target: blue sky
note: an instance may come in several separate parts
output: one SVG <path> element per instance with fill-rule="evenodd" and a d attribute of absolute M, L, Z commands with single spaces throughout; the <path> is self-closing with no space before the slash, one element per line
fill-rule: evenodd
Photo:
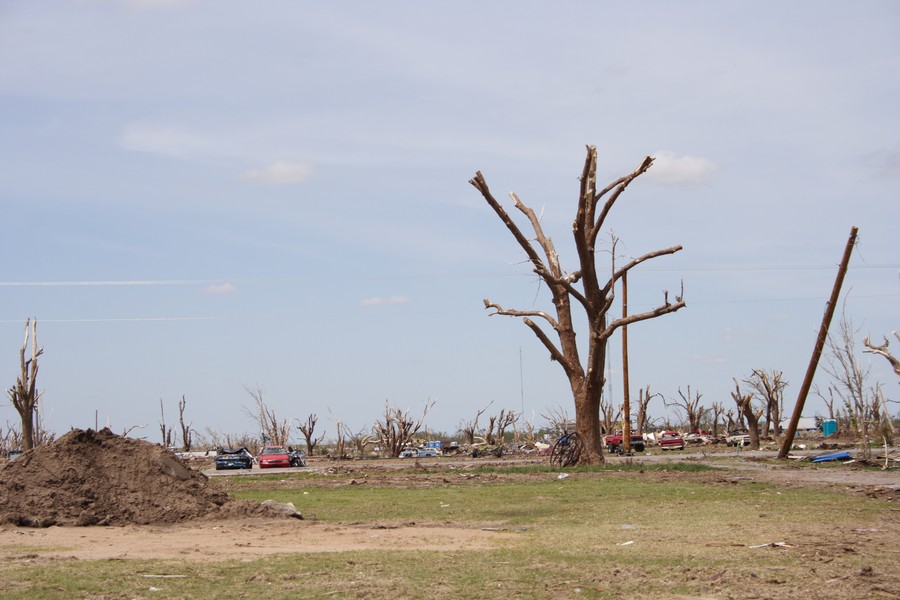
<path fill-rule="evenodd" d="M 569 238 L 586 143 L 598 146 L 601 183 L 634 169 L 647 154 L 658 158 L 653 168 L 628 189 L 608 221 L 622 258 L 681 243 L 685 250 L 635 270 L 629 278 L 629 309 L 649 308 L 683 283 L 687 309 L 629 329 L 631 394 L 644 385 L 671 398 L 687 386 L 730 407 L 732 382 L 758 368 L 783 370 L 790 410 L 800 386 L 850 227 L 861 229 L 842 301 L 857 326 L 877 339 L 900 326 L 900 201 L 900 6 L 895 2 L 643 2 L 258 2 L 158 0 L 0 1 L 0 355 L 0 379 L 13 385 L 26 317 L 38 318 L 46 422 L 59 432 L 100 422 L 120 431 L 135 424 L 155 440 L 160 397 L 171 416 L 183 394 L 194 426 L 236 433 L 254 430 L 242 411 L 257 385 L 280 416 L 301 418 L 314 411 L 330 432 L 336 419 L 357 430 L 370 426 L 388 401 L 417 414 L 431 398 L 430 427 L 450 432 L 484 405 L 536 413 L 572 405 L 564 375 L 523 323 L 486 314 L 483 297 L 516 308 L 550 307 L 515 242 L 468 181 L 480 169 L 499 197 L 512 190 L 537 210 L 567 265 L 574 265 Z M 889 398 L 897 399 L 896 382 L 885 361 L 865 354 Z M 611 343 L 612 398 L 622 398 L 618 335 Z M 13 408 L 3 403 L 0 424 L 17 422 Z M 807 415 L 823 411 L 811 397 Z M 658 399 L 651 415 L 668 412 Z"/>

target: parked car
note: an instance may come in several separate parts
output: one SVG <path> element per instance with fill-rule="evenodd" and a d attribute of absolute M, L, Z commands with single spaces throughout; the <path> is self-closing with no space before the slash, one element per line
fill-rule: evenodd
<path fill-rule="evenodd" d="M 726 438 L 726 445 L 736 447 L 750 445 L 750 440 L 749 431 L 745 430 L 737 430 L 730 433 Z"/>
<path fill-rule="evenodd" d="M 219 449 L 215 458 L 215 466 L 216 470 L 236 469 L 251 469 L 253 464 L 253 457 L 245 447 L 236 449 L 222 448 Z"/>
<path fill-rule="evenodd" d="M 289 452 L 287 448 L 283 446 L 265 446 L 258 457 L 259 468 L 286 468 L 292 466 Z"/>
<path fill-rule="evenodd" d="M 433 448 L 415 449 L 417 448 L 408 448 L 400 452 L 399 457 L 400 459 L 409 458 L 419 458 L 436 457 L 440 455 L 437 450 Z"/>
<path fill-rule="evenodd" d="M 658 444 L 661 450 L 683 450 L 685 447 L 685 440 L 678 431 L 662 431 L 658 439 Z"/>
<path fill-rule="evenodd" d="M 624 452 L 623 437 L 623 432 L 620 430 L 614 434 L 605 436 L 604 443 L 610 453 L 619 453 Z M 630 446 L 633 451 L 638 452 L 642 452 L 646 449 L 642 434 L 638 433 L 632 432 L 630 436 Z"/>

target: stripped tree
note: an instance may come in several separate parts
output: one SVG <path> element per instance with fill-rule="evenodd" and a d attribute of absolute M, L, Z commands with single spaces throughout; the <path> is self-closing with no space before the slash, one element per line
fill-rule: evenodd
<path fill-rule="evenodd" d="M 651 394 L 650 387 L 648 383 L 645 388 L 639 390 L 639 394 L 638 407 L 636 421 L 636 431 L 639 433 L 645 433 L 649 423 L 649 417 L 648 408 L 650 400 L 656 396 L 661 396 L 661 394 Z"/>
<path fill-rule="evenodd" d="M 751 450 L 759 450 L 760 445 L 759 440 L 759 421 L 763 413 L 763 409 L 754 407 L 752 402 L 754 397 L 753 393 L 744 393 L 741 389 L 739 382 L 734 378 L 735 390 L 731 392 L 732 397 L 736 403 L 739 414 L 743 416 L 747 424 Z"/>
<path fill-rule="evenodd" d="M 373 436 L 378 442 L 383 452 L 387 453 L 389 457 L 396 458 L 417 432 L 422 428 L 425 418 L 430 410 L 434 405 L 434 400 L 427 401 L 422 414 L 418 418 L 414 418 L 409 415 L 409 410 L 403 410 L 386 402 L 383 419 L 377 420 L 373 428 Z"/>
<path fill-rule="evenodd" d="M 20 416 L 21 426 L 22 446 L 24 450 L 32 449 L 35 445 L 35 417 L 41 393 L 36 390 L 36 379 L 38 371 L 38 358 L 43 354 L 43 348 L 37 347 L 36 334 L 37 320 L 26 319 L 25 330 L 25 339 L 19 353 L 20 359 L 20 372 L 15 385 L 7 390 L 9 396 L 14 407 Z M 31 342 L 31 351 L 30 358 L 26 358 L 29 342 Z"/>
<path fill-rule="evenodd" d="M 551 292 L 555 315 L 541 310 L 507 309 L 485 298 L 483 305 L 495 315 L 518 317 L 529 327 L 548 351 L 552 360 L 558 362 L 565 372 L 574 400 L 577 433 L 584 447 L 579 460 L 582 464 L 600 463 L 604 462 L 599 417 L 600 405 L 605 379 L 604 372 L 608 339 L 620 327 L 674 312 L 686 305 L 680 295 L 670 304 L 666 291 L 663 303 L 654 309 L 611 320 L 609 313 L 615 298 L 614 287 L 617 281 L 637 265 L 657 257 L 676 253 L 682 249 L 681 245 L 649 252 L 617 268 L 615 261 L 615 238 L 613 242 L 610 276 L 604 283 L 596 265 L 597 241 L 612 207 L 630 183 L 649 169 L 654 160 L 647 156 L 638 168 L 598 191 L 596 179 L 597 148 L 589 145 L 581 176 L 577 211 L 572 228 L 578 259 L 578 268 L 570 273 L 563 269 L 551 238 L 544 232 L 538 215 L 514 194 L 510 194 L 516 209 L 529 221 L 535 237 L 527 236 L 492 194 L 480 170 L 470 182 L 482 195 L 524 251 L 534 271 Z M 587 357 L 582 363 L 581 350 L 576 342 L 576 330 L 573 315 L 573 301 L 585 314 L 587 325 Z"/>
<path fill-rule="evenodd" d="M 479 432 L 478 423 L 480 418 L 483 414 L 494 401 L 490 401 L 484 408 L 477 410 L 474 419 L 461 421 L 458 430 L 462 435 L 466 443 L 470 446 L 474 445 Z"/>
<path fill-rule="evenodd" d="M 306 422 L 297 421 L 297 427 L 303 435 L 305 441 L 307 454 L 312 457 L 315 447 L 324 439 L 325 435 L 323 432 L 320 436 L 316 437 L 315 431 L 318 420 L 317 414 L 312 413 L 308 415 Z"/>
<path fill-rule="evenodd" d="M 192 447 L 192 434 L 193 430 L 192 426 L 192 422 L 186 424 L 185 419 L 186 399 L 184 394 L 179 402 L 179 425 L 181 430 L 182 442 L 182 450 L 185 452 L 189 452 Z"/>
<path fill-rule="evenodd" d="M 766 424 L 765 430 L 767 435 L 772 434 L 776 440 L 780 437 L 780 426 L 783 404 L 784 390 L 789 383 L 783 379 L 782 371 L 773 370 L 769 373 L 762 369 L 754 369 L 750 377 L 743 381 L 751 389 L 753 394 L 761 401 L 764 407 Z"/>
<path fill-rule="evenodd" d="M 884 342 L 881 346 L 874 346 L 867 335 L 863 342 L 866 347 L 866 349 L 862 352 L 878 354 L 888 360 L 896 375 L 900 376 L 900 360 L 895 357 L 888 351 L 889 341 L 886 336 L 883 338 Z M 900 342 L 900 333 L 894 330 L 893 334 Z"/>
<path fill-rule="evenodd" d="M 259 428 L 261 442 L 265 445 L 271 445 L 282 446 L 287 445 L 290 435 L 290 425 L 287 419 L 279 419 L 274 409 L 268 406 L 264 400 L 262 389 L 257 385 L 256 389 L 245 387 L 255 406 L 251 409 L 245 408 L 243 412 L 256 423 Z"/>
<path fill-rule="evenodd" d="M 719 402 L 713 402 L 709 411 L 711 427 L 711 431 L 713 439 L 718 438 L 719 426 L 722 417 L 725 412 L 725 408 L 723 404 Z"/>
<path fill-rule="evenodd" d="M 690 385 L 688 385 L 686 394 L 680 387 L 677 390 L 679 398 L 673 398 L 672 402 L 664 401 L 665 406 L 673 406 L 679 408 L 684 411 L 690 431 L 695 432 L 700 430 L 702 421 L 709 409 L 705 408 L 700 405 L 700 400 L 703 395 L 696 391 L 692 394 Z"/>

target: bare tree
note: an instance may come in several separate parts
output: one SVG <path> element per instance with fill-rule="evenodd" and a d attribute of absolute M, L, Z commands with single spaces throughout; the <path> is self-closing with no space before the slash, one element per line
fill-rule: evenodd
<path fill-rule="evenodd" d="M 726 419 L 726 423 L 725 428 L 727 434 L 734 430 L 740 428 L 738 427 L 743 424 L 738 420 L 742 418 L 739 412 L 737 415 L 738 419 L 735 418 L 735 413 L 734 409 L 728 409 L 724 414 Z"/>
<path fill-rule="evenodd" d="M 884 343 L 880 346 L 875 346 L 871 344 L 868 335 L 863 342 L 866 348 L 863 352 L 868 353 L 872 353 L 880 355 L 887 359 L 891 365 L 895 373 L 900 377 L 900 360 L 895 357 L 888 351 L 889 341 L 886 336 L 884 339 Z M 898 341 L 900 341 L 900 333 L 894 330 L 893 334 Z"/>
<path fill-rule="evenodd" d="M 37 347 L 37 320 L 27 319 L 25 326 L 25 339 L 20 352 L 20 374 L 15 385 L 7 390 L 9 397 L 21 420 L 21 430 L 23 449 L 28 450 L 35 447 L 35 414 L 39 400 L 42 394 L 36 389 L 36 379 L 38 371 L 38 359 L 43 353 L 43 348 Z M 31 357 L 26 359 L 29 340 L 31 341 Z"/>
<path fill-rule="evenodd" d="M 282 446 L 287 444 L 290 436 L 290 425 L 287 419 L 279 419 L 274 409 L 269 407 L 265 402 L 261 388 L 258 385 L 255 389 L 245 388 L 254 403 L 253 409 L 244 408 L 245 412 L 258 426 L 263 443 Z"/>
<path fill-rule="evenodd" d="M 558 436 L 566 434 L 574 431 L 574 423 L 564 408 L 558 406 L 550 409 L 546 412 L 540 415 L 547 420 L 549 427 L 554 434 Z"/>
<path fill-rule="evenodd" d="M 160 397 L 160 420 L 159 424 L 161 435 L 161 442 L 164 447 L 168 448 L 174 446 L 174 432 L 170 426 L 166 422 L 164 411 L 164 402 L 162 397 Z"/>
<path fill-rule="evenodd" d="M 636 422 L 636 430 L 640 433 L 645 433 L 649 424 L 648 409 L 650 400 L 654 397 L 661 396 L 661 394 L 651 394 L 650 387 L 648 383 L 644 389 L 639 389 L 639 395 Z"/>
<path fill-rule="evenodd" d="M 614 407 L 612 402 L 601 397 L 600 404 L 600 422 L 601 432 L 608 434 L 613 432 L 620 426 L 622 411 L 621 405 Z"/>
<path fill-rule="evenodd" d="M 479 433 L 478 424 L 480 418 L 493 402 L 492 400 L 485 407 L 478 410 L 473 419 L 465 421 L 465 420 L 461 423 L 458 430 L 462 435 L 466 443 L 471 446 L 476 443 L 476 437 Z"/>
<path fill-rule="evenodd" d="M 723 404 L 719 402 L 713 402 L 709 412 L 711 416 L 711 422 L 712 438 L 718 438 L 719 425 L 721 418 L 725 412 L 725 408 Z"/>
<path fill-rule="evenodd" d="M 7 422 L 5 431 L 1 426 L 0 429 L 0 457 L 6 458 L 10 451 L 22 448 L 22 438 L 20 430 Z"/>
<path fill-rule="evenodd" d="M 533 448 L 536 442 L 535 425 L 536 415 L 532 412 L 532 419 L 529 421 L 523 414 L 521 419 L 522 427 L 521 435 L 517 426 L 517 422 L 512 423 L 516 445 L 517 446 L 524 445 Z"/>
<path fill-rule="evenodd" d="M 185 415 L 186 401 L 184 394 L 179 402 L 179 422 L 182 438 L 182 447 L 183 451 L 188 452 L 191 450 L 192 444 L 192 422 L 186 424 L 184 416 Z"/>
<path fill-rule="evenodd" d="M 373 438 L 369 435 L 370 431 L 364 428 L 354 433 L 353 434 L 349 428 L 345 428 L 349 434 L 345 436 L 352 446 L 356 456 L 363 457 L 366 453 L 368 448 L 373 442 Z"/>
<path fill-rule="evenodd" d="M 738 411 L 746 421 L 750 440 L 750 450 L 759 450 L 760 445 L 759 440 L 759 420 L 763 413 L 763 409 L 754 407 L 752 402 L 754 397 L 752 393 L 746 393 L 742 392 L 739 382 L 734 378 L 735 390 L 730 393 L 737 406 Z"/>
<path fill-rule="evenodd" d="M 762 402 L 765 411 L 766 435 L 772 434 L 776 440 L 780 438 L 780 428 L 784 391 L 788 384 L 783 378 L 782 372 L 773 369 L 770 373 L 762 369 L 754 369 L 750 377 L 743 381 L 751 389 L 753 394 Z"/>
<path fill-rule="evenodd" d="M 524 251 L 536 274 L 551 293 L 556 316 L 544 311 L 507 309 L 485 298 L 484 305 L 495 315 L 520 317 L 549 352 L 551 360 L 558 362 L 567 376 L 575 405 L 576 429 L 585 448 L 579 461 L 583 464 L 604 462 L 599 417 L 600 403 L 605 382 L 604 371 L 608 338 L 620 327 L 674 312 L 686 305 L 680 295 L 671 304 L 666 293 L 663 304 L 649 311 L 616 319 L 609 316 L 615 296 L 614 287 L 617 281 L 636 266 L 648 260 L 680 251 L 683 247 L 675 246 L 647 253 L 617 268 L 615 262 L 615 240 L 613 244 L 611 272 L 608 280 L 603 284 L 596 265 L 597 241 L 612 207 L 630 183 L 649 169 L 654 160 L 647 156 L 638 168 L 598 192 L 596 178 L 597 156 L 596 146 L 589 146 L 582 172 L 577 211 L 573 224 L 574 241 L 579 261 L 578 268 L 570 273 L 563 269 L 553 242 L 544 232 L 538 215 L 514 194 L 510 194 L 516 209 L 522 213 L 533 229 L 534 238 L 527 237 L 491 193 L 482 172 L 478 172 L 470 182 L 482 195 Z M 582 309 L 588 325 L 587 358 L 582 363 L 581 350 L 576 342 L 575 322 L 573 318 L 573 301 Z"/>
<path fill-rule="evenodd" d="M 341 459 L 348 458 L 347 451 L 348 438 L 352 434 L 348 426 L 343 421 L 338 419 L 335 422 L 336 433 L 334 458 Z"/>
<path fill-rule="evenodd" d="M 374 435 L 382 449 L 391 457 L 396 458 L 413 437 L 421 428 L 428 413 L 434 405 L 434 401 L 429 400 L 426 404 L 422 414 L 417 418 L 410 417 L 409 410 L 403 410 L 386 402 L 383 418 L 376 421 L 373 430 Z"/>
<path fill-rule="evenodd" d="M 315 435 L 315 431 L 318 420 L 317 414 L 311 413 L 305 422 L 298 421 L 297 427 L 304 437 L 308 456 L 312 456 L 317 445 L 324 439 L 325 435 L 324 433 L 317 437 Z"/>
<path fill-rule="evenodd" d="M 667 407 L 672 406 L 679 408 L 684 411 L 690 431 L 692 432 L 701 430 L 701 422 L 709 409 L 705 408 L 700 405 L 700 400 L 703 395 L 696 391 L 692 394 L 690 385 L 688 385 L 686 393 L 682 391 L 680 386 L 677 391 L 680 398 L 674 398 L 671 402 L 663 401 Z"/>
<path fill-rule="evenodd" d="M 498 415 L 489 417 L 489 424 L 486 433 L 486 440 L 489 445 L 500 444 L 504 444 L 505 430 L 515 424 L 519 417 L 519 414 L 510 410 L 502 409 Z M 494 433 L 496 428 L 496 436 Z"/>
<path fill-rule="evenodd" d="M 856 331 L 850 318 L 845 313 L 841 319 L 838 333 L 836 337 L 829 334 L 827 342 L 829 353 L 824 370 L 830 374 L 834 381 L 834 391 L 842 402 L 850 417 L 853 431 L 861 438 L 862 457 L 867 460 L 872 455 L 869 447 L 870 435 L 870 426 L 872 417 L 870 404 L 877 405 L 877 398 L 873 403 L 869 402 L 866 385 L 870 369 L 862 365 L 856 355 L 855 335 Z"/>

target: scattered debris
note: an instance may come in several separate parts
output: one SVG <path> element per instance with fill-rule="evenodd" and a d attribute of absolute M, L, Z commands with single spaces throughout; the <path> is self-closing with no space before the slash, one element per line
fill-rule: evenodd
<path fill-rule="evenodd" d="M 840 452 L 823 455 L 813 458 L 812 461 L 814 463 L 826 462 L 844 460 L 851 460 L 852 456 L 847 452 L 843 451 L 845 452 Z"/>
<path fill-rule="evenodd" d="M 778 547 L 791 548 L 795 546 L 783 542 L 775 542 L 764 544 L 756 545 L 752 545 L 748 548 L 754 549 L 774 547 Z"/>
<path fill-rule="evenodd" d="M 568 478 L 570 476 L 566 473 L 560 473 L 557 477 L 557 479 L 561 479 L 560 480 Z"/>
<path fill-rule="evenodd" d="M 632 541 L 628 541 L 615 544 L 618 546 L 625 546 L 634 544 L 635 543 L 632 539 Z"/>

